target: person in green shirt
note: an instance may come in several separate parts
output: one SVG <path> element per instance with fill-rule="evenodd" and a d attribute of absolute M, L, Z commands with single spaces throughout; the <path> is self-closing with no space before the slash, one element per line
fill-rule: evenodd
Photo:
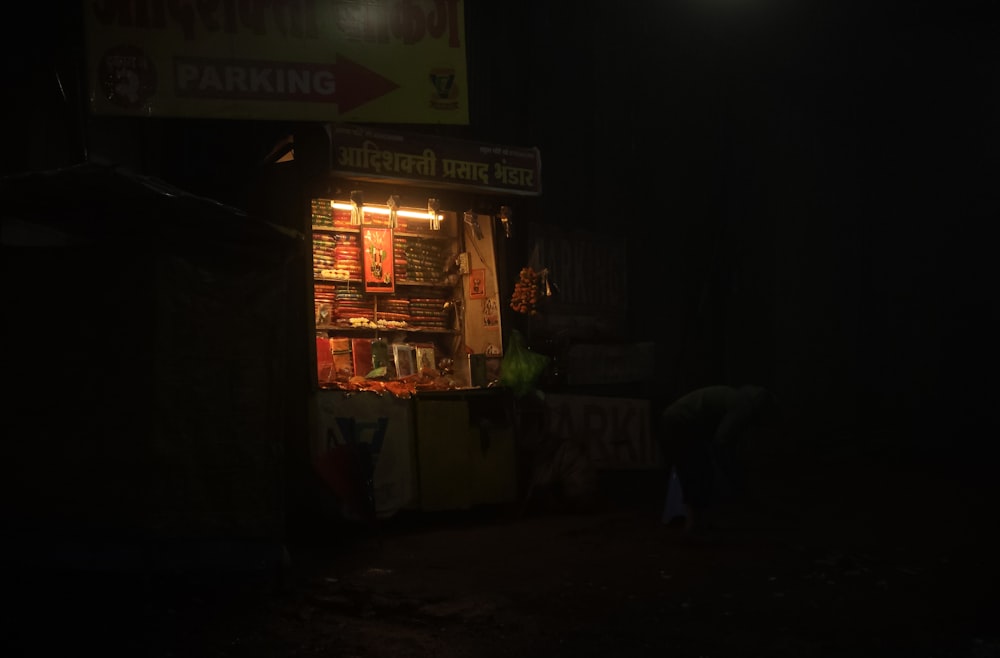
<path fill-rule="evenodd" d="M 686 529 L 692 529 L 697 511 L 727 498 L 738 495 L 744 490 L 747 455 L 756 434 L 762 430 L 775 427 L 779 418 L 777 401 L 772 393 L 763 387 L 748 385 L 740 386 L 714 385 L 693 390 L 670 403 L 662 413 L 659 440 L 668 474 L 676 473 L 682 494 L 682 506 Z"/>

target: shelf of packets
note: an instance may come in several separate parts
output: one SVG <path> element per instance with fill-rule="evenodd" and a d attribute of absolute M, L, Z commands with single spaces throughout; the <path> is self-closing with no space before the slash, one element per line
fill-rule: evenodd
<path fill-rule="evenodd" d="M 394 267 L 397 283 L 448 283 L 448 273 L 451 263 L 458 256 L 453 251 L 453 241 L 441 239 L 394 235 Z"/>
<path fill-rule="evenodd" d="M 348 280 L 361 281 L 361 253 L 362 247 L 359 228 L 350 223 L 350 211 L 330 209 L 329 200 L 314 199 L 312 213 L 314 230 L 313 235 L 313 274 L 316 279 Z M 439 231 L 418 230 L 416 234 L 407 232 L 406 218 L 399 218 L 393 235 L 394 257 L 393 262 L 397 282 L 430 283 L 446 283 L 449 267 L 457 256 L 457 246 L 453 237 L 441 235 Z M 388 219 L 380 215 L 365 215 L 365 226 L 388 227 Z M 423 229 L 426 224 L 414 221 L 414 228 Z"/>
<path fill-rule="evenodd" d="M 396 235 L 394 239 L 393 266 L 397 284 L 454 285 L 448 270 L 455 257 L 451 243 L 448 239 L 419 238 Z M 360 282 L 362 275 L 361 245 L 357 234 L 318 233 L 313 236 L 313 277 L 319 280 L 339 280 Z"/>
<path fill-rule="evenodd" d="M 379 297 L 377 302 L 375 296 L 365 294 L 358 288 L 349 284 L 323 283 L 316 282 L 314 286 L 314 297 L 317 328 L 354 329 L 374 329 L 385 328 L 414 330 L 445 331 L 453 329 L 453 315 L 448 298 L 440 294 L 444 290 L 412 287 L 412 297 L 398 294 L 392 297 Z"/>
<path fill-rule="evenodd" d="M 338 279 L 360 281 L 362 273 L 361 247 L 358 234 L 316 233 L 313 237 L 313 276 L 317 279 Z"/>
<path fill-rule="evenodd" d="M 316 347 L 318 375 L 320 383 L 329 383 L 354 377 L 364 377 L 370 374 L 380 366 L 387 366 L 386 375 L 392 378 L 404 377 L 434 368 L 438 356 L 433 345 L 426 343 L 396 343 L 389 345 L 384 342 L 367 338 L 357 338 L 316 336 Z M 373 356 L 373 350 L 378 344 L 385 353 L 380 356 Z"/>

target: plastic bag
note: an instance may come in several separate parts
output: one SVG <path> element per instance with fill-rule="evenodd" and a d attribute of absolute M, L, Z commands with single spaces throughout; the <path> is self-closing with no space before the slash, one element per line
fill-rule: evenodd
<path fill-rule="evenodd" d="M 543 372 L 549 361 L 549 357 L 530 351 L 526 346 L 523 335 L 517 330 L 512 330 L 501 364 L 501 383 L 511 389 L 517 397 L 528 394 L 534 389 L 539 378 Z"/>

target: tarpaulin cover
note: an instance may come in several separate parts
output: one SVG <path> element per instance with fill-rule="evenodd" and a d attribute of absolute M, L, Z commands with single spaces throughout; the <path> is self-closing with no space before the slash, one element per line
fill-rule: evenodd
<path fill-rule="evenodd" d="M 282 453 L 287 414 L 294 389 L 288 374 L 290 262 L 303 237 L 214 201 L 183 192 L 158 179 L 136 175 L 112 166 L 86 164 L 57 170 L 25 173 L 0 179 L 0 218 L 2 222 L 4 337 L 1 350 L 8 395 L 2 420 L 6 462 L 11 475 L 5 479 L 4 516 L 21 536 L 15 546 L 90 547 L 63 551 L 60 558 L 76 561 L 96 560 L 103 546 L 164 546 L 164 542 L 231 541 L 272 545 L 281 538 L 283 519 Z"/>

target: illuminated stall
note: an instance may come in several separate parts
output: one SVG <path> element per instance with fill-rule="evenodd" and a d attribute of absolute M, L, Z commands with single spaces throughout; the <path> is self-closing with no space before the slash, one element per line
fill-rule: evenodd
<path fill-rule="evenodd" d="M 388 516 L 401 509 L 437 510 L 466 508 L 477 504 L 512 502 L 518 493 L 510 392 L 498 385 L 504 341 L 500 315 L 503 301 L 498 285 L 498 247 L 510 234 L 515 197 L 540 195 L 540 161 L 538 149 L 495 145 L 349 125 L 330 125 L 327 132 L 330 141 L 329 170 L 308 185 L 312 251 L 317 422 L 311 452 L 319 473 L 337 495 L 347 516 L 356 518 Z"/>

